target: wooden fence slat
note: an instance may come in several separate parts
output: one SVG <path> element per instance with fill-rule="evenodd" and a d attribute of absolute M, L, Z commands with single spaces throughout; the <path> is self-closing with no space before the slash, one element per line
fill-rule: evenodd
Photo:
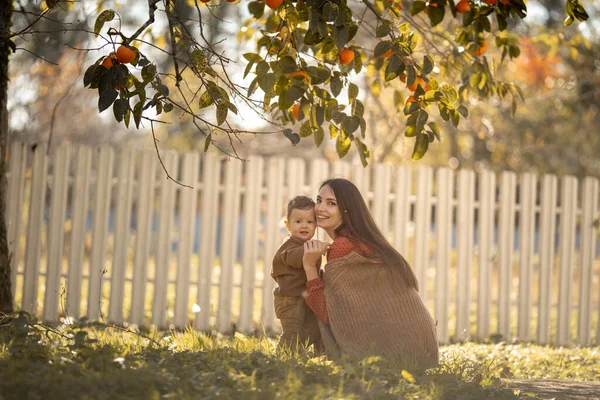
<path fill-rule="evenodd" d="M 305 163 L 303 159 L 297 158 L 293 158 L 288 160 L 287 167 L 287 177 L 286 181 L 287 185 L 287 197 L 289 201 L 296 196 L 301 195 L 313 195 L 308 193 L 304 185 L 305 179 Z"/>
<path fill-rule="evenodd" d="M 47 174 L 46 144 L 36 146 L 33 155 L 32 177 L 29 210 L 29 219 L 27 229 L 27 237 L 25 257 L 23 293 L 21 308 L 25 311 L 35 315 L 37 308 L 38 281 L 39 275 L 41 251 L 41 235 L 43 230 Z"/>
<path fill-rule="evenodd" d="M 437 180 L 436 197 L 438 200 L 436 204 L 436 230 L 435 234 L 436 244 L 436 276 L 435 317 L 437 324 L 438 341 L 444 344 L 449 342 L 449 315 L 450 293 L 450 276 L 451 260 L 452 238 L 452 227 L 454 180 L 453 170 L 446 168 L 439 168 L 437 171 Z M 409 196 L 401 196 L 406 198 Z"/>
<path fill-rule="evenodd" d="M 63 144 L 56 148 L 53 155 L 54 161 L 52 176 L 51 200 L 50 215 L 48 230 L 47 253 L 48 253 L 44 302 L 43 319 L 50 321 L 58 321 L 60 293 L 60 286 L 63 254 L 64 250 L 64 233 L 67 195 L 67 191 L 69 179 L 70 144 Z"/>
<path fill-rule="evenodd" d="M 7 197 L 7 212 L 6 216 L 7 224 L 7 243 L 9 247 L 11 274 L 11 288 L 13 299 L 15 298 L 16 290 L 16 279 L 19 262 L 20 252 L 20 238 L 23 200 L 24 194 L 25 175 L 27 152 L 27 148 L 24 144 L 17 141 L 12 141 L 9 156 L 9 173 Z"/>
<path fill-rule="evenodd" d="M 158 215 L 157 240 L 155 247 L 155 272 L 154 291 L 152 309 L 152 323 L 161 328 L 166 327 L 167 321 L 167 300 L 169 273 L 171 261 L 171 254 L 172 238 L 175 197 L 177 187 L 177 183 L 168 178 L 165 173 L 160 176 L 160 193 Z M 162 154 L 163 162 L 167 171 L 173 172 L 177 170 L 178 162 L 178 153 L 171 151 L 167 151 Z"/>
<path fill-rule="evenodd" d="M 596 237 L 596 229 L 593 225 L 594 221 L 598 218 L 598 200 L 599 182 L 597 178 L 587 177 L 583 180 L 583 189 L 582 212 L 580 230 L 581 230 L 580 277 L 579 305 L 578 328 L 578 341 L 581 346 L 589 346 L 591 343 L 592 316 L 593 308 L 593 275 L 595 255 Z"/>
<path fill-rule="evenodd" d="M 113 264 L 112 262 L 108 319 L 112 322 L 117 323 L 123 323 L 124 292 L 125 274 L 130 238 L 131 210 L 134 182 L 134 175 L 135 157 L 132 149 L 123 149 L 119 155 L 119 160 L 118 164 L 116 198 L 119 199 L 116 203 L 114 230 Z"/>
<path fill-rule="evenodd" d="M 114 151 L 110 148 L 102 147 L 99 151 L 99 161 L 96 168 L 96 189 L 93 213 L 93 223 L 92 244 L 90 258 L 89 285 L 87 311 L 87 317 L 91 320 L 98 320 L 101 315 L 102 282 L 105 269 L 105 253 L 106 243 L 108 236 L 108 222 L 112 188 Z"/>
<path fill-rule="evenodd" d="M 394 222 L 394 237 L 393 242 L 394 246 L 404 257 L 408 257 L 408 236 L 407 227 L 410 217 L 410 200 L 412 192 L 411 187 L 412 170 L 408 167 L 404 166 L 400 166 L 395 169 L 396 176 L 395 183 Z"/>
<path fill-rule="evenodd" d="M 320 186 L 325 180 L 329 178 L 329 164 L 326 160 L 320 159 L 315 159 L 311 161 L 310 167 L 310 171 L 309 192 L 306 194 L 313 199 L 315 199 L 317 195 Z"/>
<path fill-rule="evenodd" d="M 519 278 L 518 315 L 517 338 L 523 341 L 527 341 L 531 340 L 531 332 L 532 284 L 533 259 L 535 230 L 535 215 L 537 183 L 535 174 L 525 173 L 521 175 L 520 189 L 519 234 Z"/>
<path fill-rule="evenodd" d="M 194 324 L 195 328 L 205 331 L 209 330 L 211 326 L 210 322 L 211 310 L 211 292 L 216 249 L 216 244 L 217 218 L 219 211 L 219 205 L 218 203 L 221 163 L 217 156 L 209 154 L 204 157 L 202 181 L 201 213 L 202 219 L 199 254 L 199 269 L 198 304 L 201 310 L 197 313 Z"/>
<path fill-rule="evenodd" d="M 479 199 L 478 222 L 478 237 L 479 259 L 478 272 L 477 331 L 476 335 L 478 340 L 482 340 L 486 339 L 490 332 L 491 310 L 492 300 L 491 296 L 492 292 L 492 251 L 494 240 L 494 213 L 496 186 L 496 175 L 491 171 L 484 170 L 479 175 Z"/>
<path fill-rule="evenodd" d="M 461 341 L 470 339 L 471 286 L 471 282 L 473 255 L 473 240 L 475 176 L 473 171 L 465 170 L 461 170 L 458 177 L 457 252 L 457 296 L 456 319 L 456 338 Z"/>
<path fill-rule="evenodd" d="M 334 178 L 342 178 L 349 179 L 351 175 L 351 167 L 349 163 L 345 161 L 338 161 L 333 163 L 332 162 L 331 171 L 331 177 Z"/>
<path fill-rule="evenodd" d="M 388 237 L 389 227 L 389 197 L 391 182 L 390 183 L 392 169 L 390 165 L 379 164 L 375 166 L 375 174 L 376 178 L 374 184 L 374 194 L 372 214 L 377 225 L 385 236 Z"/>
<path fill-rule="evenodd" d="M 555 248 L 556 205 L 557 193 L 557 180 L 556 176 L 548 175 L 544 175 L 542 179 L 541 196 L 540 230 L 539 259 L 539 308 L 538 321 L 537 342 L 541 344 L 546 344 L 550 343 L 550 332 L 552 301 L 552 282 Z"/>
<path fill-rule="evenodd" d="M 89 202 L 90 177 L 91 173 L 92 155 L 92 148 L 87 146 L 79 146 L 77 149 L 75 178 L 71 196 L 72 197 L 71 204 L 72 210 L 71 221 L 70 249 L 69 253 L 67 283 L 66 315 L 76 318 L 80 318 L 82 279 L 82 268 L 84 260 Z"/>
<path fill-rule="evenodd" d="M 571 341 L 571 313 L 572 297 L 573 275 L 573 266 L 576 262 L 575 257 L 575 245 L 576 229 L 577 207 L 578 182 L 576 177 L 572 176 L 566 176 L 562 178 L 561 193 L 560 236 L 560 261 L 559 284 L 558 309 L 557 334 L 557 345 L 564 346 L 570 345 Z"/>
<path fill-rule="evenodd" d="M 219 290 L 219 303 L 216 322 L 218 331 L 223 332 L 230 332 L 232 327 L 232 312 L 233 280 L 234 268 L 236 261 L 240 200 L 240 179 L 242 163 L 236 160 L 226 162 L 223 210 L 227 210 L 223 216 L 223 227 L 221 231 L 221 252 L 220 256 L 221 266 L 221 270 Z"/>
<path fill-rule="evenodd" d="M 243 333 L 249 333 L 252 329 L 256 272 L 256 265 L 258 261 L 258 238 L 260 215 L 260 207 L 262 195 L 261 191 L 263 182 L 263 173 L 264 167 L 263 158 L 259 157 L 250 157 L 246 164 L 247 168 L 245 172 L 246 180 L 246 189 L 244 197 L 244 219 L 242 264 L 241 299 L 240 315 L 237 329 Z"/>
<path fill-rule="evenodd" d="M 145 306 L 149 255 L 150 257 L 152 229 L 152 221 L 154 198 L 154 185 L 155 181 L 157 160 L 155 152 L 148 150 L 141 153 L 141 171 L 143 171 L 139 180 L 139 186 L 137 191 L 136 210 L 136 237 L 134 259 L 134 263 L 131 304 L 129 319 L 131 323 L 139 325 L 143 324 L 145 315 Z M 190 235 L 192 239 L 194 234 L 192 229 Z M 191 205 L 195 208 L 195 200 Z"/>
<path fill-rule="evenodd" d="M 284 160 L 277 158 L 272 158 L 267 161 L 268 166 L 267 193 L 267 211 L 265 232 L 264 261 L 263 300 L 262 309 L 262 324 L 266 332 L 273 332 L 275 323 L 275 317 L 272 292 L 274 283 L 270 276 L 270 272 L 274 255 L 281 242 L 280 223 L 283 213 L 283 193 L 284 177 L 283 173 L 285 164 Z"/>
<path fill-rule="evenodd" d="M 424 302 L 427 296 L 427 271 L 429 264 L 429 242 L 431 222 L 431 192 L 433 176 L 433 170 L 429 167 L 424 167 L 418 170 L 417 190 L 415 218 L 415 252 L 413 265 L 419 284 L 420 288 L 419 292 Z"/>
<path fill-rule="evenodd" d="M 360 164 L 353 164 L 352 167 L 352 178 L 351 180 L 356 186 L 359 190 L 363 198 L 368 206 L 371 207 L 370 203 L 371 203 L 369 196 L 370 182 L 370 173 L 371 169 L 365 168 Z"/>
<path fill-rule="evenodd" d="M 511 340 L 510 317 L 511 309 L 512 276 L 515 218 L 515 204 L 516 182 L 516 175 L 511 172 L 502 172 L 500 179 L 499 231 L 498 234 L 498 241 L 499 263 L 498 268 L 499 286 L 498 309 L 498 332 L 502 335 L 505 340 Z"/>
<path fill-rule="evenodd" d="M 193 239 L 196 214 L 196 205 L 199 159 L 198 153 L 187 153 L 183 155 L 183 167 L 180 181 L 187 185 L 192 186 L 192 189 L 184 187 L 180 188 L 179 209 L 179 227 L 175 301 L 174 314 L 174 325 L 180 328 L 188 325 L 189 321 L 189 308 L 190 268 L 192 252 L 192 243 Z"/>

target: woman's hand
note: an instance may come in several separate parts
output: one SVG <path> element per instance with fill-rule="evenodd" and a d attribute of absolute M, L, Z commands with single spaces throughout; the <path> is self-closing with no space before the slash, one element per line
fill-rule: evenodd
<path fill-rule="evenodd" d="M 308 281 L 318 278 L 317 264 L 321 257 L 327 250 L 329 244 L 316 240 L 310 240 L 304 243 L 303 265 Z"/>

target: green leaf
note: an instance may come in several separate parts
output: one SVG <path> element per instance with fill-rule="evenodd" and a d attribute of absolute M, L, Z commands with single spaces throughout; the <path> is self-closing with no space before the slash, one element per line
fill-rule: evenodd
<path fill-rule="evenodd" d="M 324 139 L 324 129 L 320 126 L 315 130 L 314 131 L 314 138 L 315 144 L 318 148 L 321 145 Z"/>
<path fill-rule="evenodd" d="M 288 108 L 292 106 L 293 105 L 295 101 L 302 97 L 304 93 L 304 89 L 301 88 L 296 86 L 292 86 L 291 88 L 286 91 L 284 99 L 285 99 L 284 107 L 282 108 Z"/>
<path fill-rule="evenodd" d="M 355 138 L 355 142 L 361 162 L 363 166 L 363 167 L 367 167 L 369 158 L 370 158 L 370 152 L 368 148 L 359 138 Z"/>
<path fill-rule="evenodd" d="M 390 60 L 386 68 L 385 73 L 385 80 L 388 81 L 393 79 L 399 76 L 404 70 L 405 66 L 404 62 L 400 56 L 395 53 L 393 53 L 390 58 Z"/>
<path fill-rule="evenodd" d="M 460 105 L 457 110 L 464 118 L 467 118 L 468 116 L 468 110 L 464 105 Z"/>
<path fill-rule="evenodd" d="M 386 21 L 378 26 L 376 29 L 376 37 L 383 37 L 388 35 L 391 33 L 391 29 L 390 24 Z"/>
<path fill-rule="evenodd" d="M 270 92 L 273 88 L 277 80 L 277 76 L 273 73 L 268 73 L 266 74 L 257 76 L 258 80 L 258 84 L 261 89 L 266 93 Z"/>
<path fill-rule="evenodd" d="M 341 25 L 343 26 L 334 26 L 332 30 L 332 35 L 337 48 L 339 49 L 343 49 L 348 42 L 349 40 L 349 31 L 347 26 L 345 25 Z"/>
<path fill-rule="evenodd" d="M 325 82 L 329 79 L 331 75 L 330 69 L 311 66 L 305 69 L 310 78 L 313 85 L 317 85 Z"/>
<path fill-rule="evenodd" d="M 92 82 L 92 78 L 94 75 L 95 71 L 98 66 L 98 64 L 94 64 L 87 68 L 87 69 L 84 75 L 83 84 L 84 82 L 84 87 L 87 87 Z"/>
<path fill-rule="evenodd" d="M 100 32 L 102 29 L 105 23 L 113 20 L 115 16 L 115 12 L 113 10 L 109 9 L 108 10 L 104 10 L 97 18 L 95 22 L 94 29 L 94 37 L 98 37 Z"/>
<path fill-rule="evenodd" d="M 352 133 L 358 129 L 360 125 L 360 117 L 354 116 L 344 116 L 343 120 L 342 121 L 342 128 L 345 132 L 349 134 Z"/>
<path fill-rule="evenodd" d="M 135 125 L 136 125 L 136 128 L 139 128 L 139 125 L 141 121 L 143 110 L 144 105 L 143 101 L 139 101 L 134 107 L 133 113 Z"/>
<path fill-rule="evenodd" d="M 437 7 L 428 7 L 428 11 L 427 11 L 431 26 L 432 27 L 434 27 L 443 21 L 445 13 L 445 9 L 442 5 Z"/>
<path fill-rule="evenodd" d="M 212 133 L 211 133 L 206 137 L 204 147 L 204 152 L 206 153 L 211 143 L 212 139 Z"/>
<path fill-rule="evenodd" d="M 424 109 L 420 109 L 418 113 L 416 124 L 416 129 L 417 131 L 421 131 L 425 125 L 427 121 L 429 116 L 427 112 Z"/>
<path fill-rule="evenodd" d="M 165 103 L 163 107 L 164 112 L 167 113 L 173 110 L 173 106 L 174 107 L 172 103 Z"/>
<path fill-rule="evenodd" d="M 144 82 L 149 82 L 153 80 L 156 75 L 157 71 L 156 65 L 152 64 L 150 64 L 142 68 L 142 70 L 141 75 Z"/>
<path fill-rule="evenodd" d="M 212 103 L 213 105 L 213 99 L 209 92 L 207 91 L 205 91 L 200 97 L 199 104 L 199 108 L 201 109 L 210 106 Z"/>
<path fill-rule="evenodd" d="M 289 139 L 294 147 L 295 146 L 300 142 L 300 136 L 292 131 L 292 130 L 288 128 L 289 129 L 284 129 L 283 133 L 285 137 Z"/>
<path fill-rule="evenodd" d="M 208 61 L 203 51 L 197 49 L 192 52 L 190 56 L 191 66 L 194 71 L 198 74 L 202 74 L 205 70 L 208 64 Z"/>
<path fill-rule="evenodd" d="M 365 108 L 363 104 L 360 100 L 356 99 L 352 105 L 352 115 L 359 117 L 363 117 Z"/>
<path fill-rule="evenodd" d="M 98 108 L 100 113 L 110 107 L 118 96 L 118 92 L 114 88 L 112 81 L 108 75 L 104 75 L 101 79 L 98 89 L 99 93 Z"/>
<path fill-rule="evenodd" d="M 248 6 L 248 11 L 255 17 L 253 18 L 259 19 L 263 16 L 264 12 L 265 5 L 264 1 L 260 0 L 258 1 L 254 1 L 249 3 Z"/>
<path fill-rule="evenodd" d="M 350 138 L 343 132 L 337 136 L 336 145 L 336 151 L 340 159 L 344 157 L 348 152 L 350 148 L 351 144 Z"/>
<path fill-rule="evenodd" d="M 417 135 L 415 145 L 413 150 L 412 159 L 415 161 L 419 160 L 424 156 L 428 149 L 429 142 L 429 138 L 427 134 L 423 134 L 421 133 Z"/>
<path fill-rule="evenodd" d="M 300 137 L 307 137 L 313 134 L 313 129 L 310 121 L 305 121 L 301 126 L 299 133 Z"/>
<path fill-rule="evenodd" d="M 226 104 L 221 103 L 217 105 L 216 110 L 217 125 L 222 125 L 225 121 L 227 117 L 228 112 L 228 108 Z"/>
<path fill-rule="evenodd" d="M 422 73 L 425 75 L 429 74 L 433 69 L 434 65 L 434 62 L 431 56 L 430 55 L 426 55 L 424 58 L 423 65 L 423 69 Z"/>
<path fill-rule="evenodd" d="M 410 14 L 414 16 L 415 15 L 423 11 L 426 7 L 426 3 L 423 1 L 414 1 L 410 6 Z"/>
<path fill-rule="evenodd" d="M 131 114 L 130 108 L 129 107 L 124 115 L 124 120 L 123 118 L 125 125 L 127 129 L 129 126 Z"/>
<path fill-rule="evenodd" d="M 114 102 L 113 107 L 113 111 L 115 118 L 117 122 L 121 122 L 123 119 L 126 112 L 128 111 L 129 107 L 129 103 L 127 99 L 118 99 Z"/>
<path fill-rule="evenodd" d="M 326 2 L 323 7 L 322 12 L 323 18 L 328 22 L 336 21 L 335 20 L 339 14 L 339 10 L 338 5 L 337 5 L 331 2 Z"/>
<path fill-rule="evenodd" d="M 246 60 L 252 63 L 257 63 L 263 61 L 262 57 L 259 54 L 255 53 L 244 53 L 243 56 Z"/>
<path fill-rule="evenodd" d="M 357 85 L 351 82 L 348 88 L 348 94 L 349 102 L 351 103 L 357 98 L 359 91 L 359 89 Z"/>
<path fill-rule="evenodd" d="M 340 132 L 338 128 L 334 125 L 333 124 L 329 124 L 329 128 L 330 138 L 333 139 L 338 136 L 339 132 Z"/>
<path fill-rule="evenodd" d="M 299 69 L 298 68 L 296 62 L 292 57 L 288 56 L 283 56 L 278 62 L 279 66 L 281 67 L 284 74 L 288 74 L 294 72 Z"/>
<path fill-rule="evenodd" d="M 392 46 L 392 42 L 390 41 L 381 41 L 375 46 L 374 51 L 374 56 L 375 58 L 380 57 L 389 50 Z"/>
<path fill-rule="evenodd" d="M 334 97 L 336 97 L 340 94 L 343 87 L 343 84 L 340 75 L 335 75 L 331 78 L 330 82 L 330 86 L 331 92 Z"/>
<path fill-rule="evenodd" d="M 439 138 L 440 134 L 440 130 L 439 125 L 435 122 L 431 122 L 427 124 L 428 126 L 437 137 Z"/>

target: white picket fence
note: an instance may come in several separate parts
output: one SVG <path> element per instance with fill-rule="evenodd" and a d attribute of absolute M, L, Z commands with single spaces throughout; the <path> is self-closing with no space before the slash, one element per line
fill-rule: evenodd
<path fill-rule="evenodd" d="M 575 343 L 586 345 L 600 342 L 598 239 L 593 223 L 599 214 L 599 179 L 527 174 L 480 172 L 439 168 L 380 165 L 363 166 L 315 160 L 251 157 L 244 163 L 213 154 L 162 152 L 162 161 L 172 176 L 194 189 L 179 186 L 166 178 L 154 151 L 61 145 L 48 156 L 43 144 L 35 148 L 13 141 L 9 152 L 8 232 L 16 306 L 49 320 L 83 316 L 115 322 L 181 327 L 192 324 L 196 329 L 246 332 L 278 329 L 272 303 L 273 283 L 269 275 L 270 261 L 285 234 L 282 225 L 287 199 L 298 194 L 316 195 L 320 182 L 329 177 L 345 177 L 355 182 L 367 200 L 375 219 L 392 244 L 410 260 L 421 285 L 420 292 L 438 323 L 440 341 L 483 339 L 496 332 L 505 338 L 567 345 Z"/>

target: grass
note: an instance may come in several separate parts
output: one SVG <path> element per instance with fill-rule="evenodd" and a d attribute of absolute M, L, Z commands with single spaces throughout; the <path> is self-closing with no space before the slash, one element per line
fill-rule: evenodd
<path fill-rule="evenodd" d="M 574 379 L 591 381 L 600 379 L 600 348 L 560 349 L 523 344 L 466 344 L 441 347 L 441 367 L 422 373 L 406 370 L 400 361 L 373 357 L 362 360 L 345 359 L 333 361 L 308 351 L 293 354 L 276 350 L 276 339 L 256 336 L 209 334 L 188 329 L 183 331 L 140 331 L 80 321 L 70 325 L 47 326 L 39 323 L 24 313 L 0 328 L 0 399 L 34 398 L 145 399 L 178 398 L 269 399 L 273 398 L 296 399 L 332 398 L 337 399 L 371 398 L 444 399 L 505 399 L 532 398 L 529 393 L 516 393 L 500 381 L 501 377 Z"/>

